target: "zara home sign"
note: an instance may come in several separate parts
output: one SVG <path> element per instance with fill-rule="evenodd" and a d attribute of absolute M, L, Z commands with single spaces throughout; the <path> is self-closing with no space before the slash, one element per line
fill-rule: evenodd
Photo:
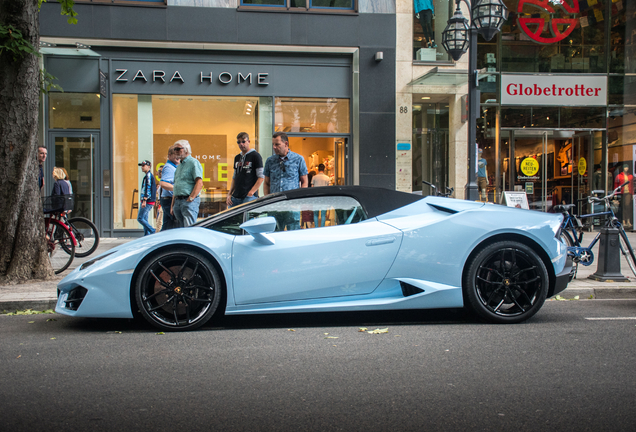
<path fill-rule="evenodd" d="M 534 105 L 553 106 L 603 106 L 607 104 L 607 76 L 575 75 L 525 75 L 501 74 L 501 105 L 525 105 L 530 106 Z"/>

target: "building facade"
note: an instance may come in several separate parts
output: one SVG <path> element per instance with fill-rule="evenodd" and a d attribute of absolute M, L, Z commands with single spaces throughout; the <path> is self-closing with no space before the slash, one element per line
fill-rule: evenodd
<path fill-rule="evenodd" d="M 573 203 L 578 205 L 580 214 L 593 210 L 578 200 L 596 190 L 611 191 L 620 184 L 629 183 L 614 202 L 614 208 L 627 228 L 633 226 L 633 177 L 636 157 L 635 100 L 636 65 L 633 54 L 636 44 L 636 3 L 623 0 L 566 0 L 562 1 L 504 0 L 510 14 L 500 33 L 489 43 L 479 37 L 478 62 L 481 111 L 477 126 L 477 145 L 483 152 L 481 158 L 487 185 L 486 197 L 489 201 L 500 202 L 502 191 L 525 191 L 532 209 L 548 211 L 557 203 Z M 462 197 L 467 175 L 465 96 L 467 92 L 467 54 L 457 63 L 450 62 L 441 44 L 441 33 L 455 8 L 454 1 L 433 0 L 434 14 L 429 22 L 417 16 L 413 5 L 421 2 L 397 1 L 397 105 L 405 107 L 397 116 L 397 137 L 412 146 L 409 152 L 398 153 L 398 166 L 408 167 L 406 160 L 410 158 L 412 172 L 397 182 L 400 188 L 410 190 L 421 190 L 421 180 L 455 187 L 458 197 Z M 462 4 L 463 16 L 469 16 L 468 9 Z"/>
<path fill-rule="evenodd" d="M 137 162 L 151 160 L 154 174 L 166 161 L 168 147 L 178 139 L 188 139 L 205 172 L 200 218 L 222 211 L 232 174 L 232 161 L 238 150 L 235 137 L 240 131 L 249 133 L 252 145 L 265 159 L 272 154 L 271 135 L 282 130 L 290 136 L 290 148 L 304 157 L 309 170 L 323 162 L 334 184 L 356 184 L 395 188 L 395 45 L 395 0 L 207 0 L 171 0 L 165 2 L 77 2 L 78 25 L 68 25 L 55 4 L 43 4 L 41 15 L 41 49 L 47 71 L 57 78 L 64 92 L 51 92 L 43 102 L 40 139 L 49 150 L 48 172 L 56 165 L 67 169 L 76 197 L 76 214 L 91 218 L 104 236 L 141 235 L 141 228 L 136 221 L 141 173 Z"/>

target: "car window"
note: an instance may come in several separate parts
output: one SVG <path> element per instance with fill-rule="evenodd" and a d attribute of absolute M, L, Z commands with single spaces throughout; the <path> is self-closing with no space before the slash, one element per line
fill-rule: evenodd
<path fill-rule="evenodd" d="M 259 208 L 248 211 L 246 220 L 261 217 L 273 216 L 277 222 L 276 231 L 318 228 L 322 227 L 357 223 L 366 219 L 366 214 L 358 201 L 350 197 L 342 196 L 323 196 L 319 197 L 304 198 L 275 202 Z"/>
<path fill-rule="evenodd" d="M 233 235 L 242 235 L 243 232 L 240 226 L 243 223 L 244 213 L 239 213 L 231 217 L 226 218 L 211 225 L 207 226 L 207 228 L 217 231 Z"/>

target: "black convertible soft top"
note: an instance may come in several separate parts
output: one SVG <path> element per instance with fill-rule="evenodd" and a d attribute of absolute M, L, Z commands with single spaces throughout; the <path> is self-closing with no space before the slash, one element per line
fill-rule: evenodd
<path fill-rule="evenodd" d="M 236 214 L 280 200 L 322 196 L 348 196 L 357 200 L 363 207 L 368 217 L 372 218 L 415 202 L 421 200 L 423 196 L 388 189 L 360 186 L 328 186 L 324 187 L 303 188 L 271 194 L 212 216 L 198 222 L 193 226 L 206 226 L 211 223 L 230 217 Z"/>

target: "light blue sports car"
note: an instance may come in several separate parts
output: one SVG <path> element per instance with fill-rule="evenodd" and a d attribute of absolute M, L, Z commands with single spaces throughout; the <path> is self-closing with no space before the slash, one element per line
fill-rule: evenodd
<path fill-rule="evenodd" d="M 130 318 L 140 313 L 153 325 L 163 330 L 190 330 L 201 326 L 214 316 L 248 314 L 419 309 L 468 307 L 485 320 L 495 323 L 516 323 L 528 319 L 540 309 L 546 298 L 563 291 L 570 279 L 571 266 L 565 246 L 558 238 L 562 216 L 558 215 L 440 197 L 425 197 L 382 189 L 353 186 L 333 186 L 297 190 L 273 194 L 233 208 L 201 221 L 192 227 L 172 230 L 141 238 L 111 250 L 83 264 L 60 282 L 56 312 L 79 317 Z"/>

